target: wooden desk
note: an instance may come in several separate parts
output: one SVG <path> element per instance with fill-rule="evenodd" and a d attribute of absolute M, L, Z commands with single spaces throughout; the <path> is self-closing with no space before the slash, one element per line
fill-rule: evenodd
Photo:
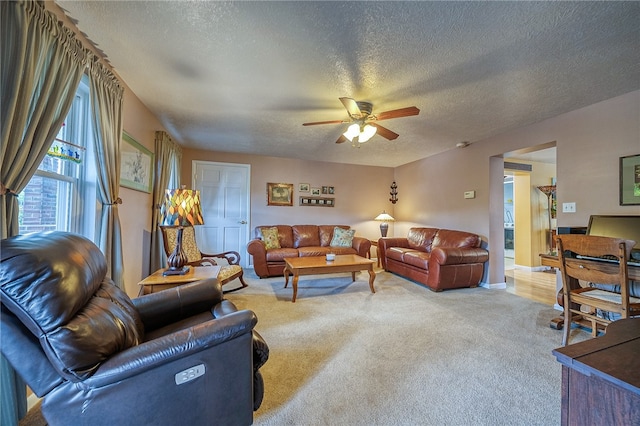
<path fill-rule="evenodd" d="M 606 335 L 593 339 L 557 349 L 552 351 L 562 366 L 562 400 L 561 425 L 640 425 L 640 350 L 640 318 L 616 320 L 608 326 Z"/>
<path fill-rule="evenodd" d="M 541 264 L 544 266 L 560 269 L 560 264 L 559 259 L 557 256 L 546 254 L 540 254 Z M 638 266 L 628 265 L 627 269 L 629 279 L 635 281 L 640 281 L 640 267 Z M 564 321 L 564 316 L 562 315 L 552 319 L 550 323 L 550 327 L 559 330 L 563 329 Z M 562 303 L 561 300 L 563 300 L 562 289 L 560 289 L 557 296 L 558 305 Z M 612 271 L 618 268 L 618 264 L 611 264 Z"/>
<path fill-rule="evenodd" d="M 221 268 L 220 266 L 211 266 L 197 267 L 191 266 L 188 272 L 183 275 L 174 275 L 164 276 L 163 273 L 166 269 L 160 269 L 138 283 L 140 287 L 139 295 L 147 294 L 174 287 L 180 285 L 205 279 L 213 278 L 217 278 Z"/>
<path fill-rule="evenodd" d="M 547 266 L 560 269 L 560 264 L 559 259 L 557 256 L 545 254 L 540 254 L 541 262 L 542 266 Z M 628 265 L 628 275 L 630 280 L 640 281 L 640 266 Z M 611 263 L 612 270 L 618 270 L 618 265 L 614 263 Z"/>

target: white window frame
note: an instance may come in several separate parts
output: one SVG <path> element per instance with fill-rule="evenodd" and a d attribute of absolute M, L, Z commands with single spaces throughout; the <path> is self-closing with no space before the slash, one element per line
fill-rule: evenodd
<path fill-rule="evenodd" d="M 60 193 L 60 187 L 58 197 L 70 197 L 70 203 L 59 207 L 56 216 L 56 229 L 83 235 L 93 241 L 96 234 L 97 194 L 97 178 L 92 124 L 90 90 L 88 75 L 84 75 L 76 92 L 76 96 L 65 121 L 65 130 L 67 141 L 84 148 L 83 154 L 77 177 L 38 169 L 33 176 L 64 182 L 70 185 L 69 194 Z"/>

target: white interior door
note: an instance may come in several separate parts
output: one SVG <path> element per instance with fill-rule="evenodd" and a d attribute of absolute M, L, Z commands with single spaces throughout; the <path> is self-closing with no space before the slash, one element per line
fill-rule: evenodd
<path fill-rule="evenodd" d="M 200 191 L 202 209 L 204 225 L 195 227 L 198 245 L 201 251 L 207 253 L 218 253 L 226 251 L 236 251 L 241 254 L 241 266 L 248 267 L 248 255 L 246 251 L 247 238 L 249 231 L 250 165 L 199 161 L 193 161 L 192 165 L 193 175 L 193 188 Z"/>

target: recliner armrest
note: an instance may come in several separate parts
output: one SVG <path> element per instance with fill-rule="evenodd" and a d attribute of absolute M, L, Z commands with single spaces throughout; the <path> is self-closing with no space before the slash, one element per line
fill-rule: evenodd
<path fill-rule="evenodd" d="M 223 300 L 223 295 L 220 283 L 214 277 L 154 293 L 141 296 L 131 300 L 141 316 L 145 329 L 150 330 L 161 327 L 202 312 L 208 311 Z"/>
<path fill-rule="evenodd" d="M 251 333 L 257 321 L 255 314 L 248 310 L 242 310 L 225 316 L 219 319 L 214 319 L 155 339 L 130 348 L 118 353 L 102 363 L 93 375 L 82 382 L 88 387 L 100 387 L 117 382 L 199 352 L 224 343 L 246 333 Z"/>

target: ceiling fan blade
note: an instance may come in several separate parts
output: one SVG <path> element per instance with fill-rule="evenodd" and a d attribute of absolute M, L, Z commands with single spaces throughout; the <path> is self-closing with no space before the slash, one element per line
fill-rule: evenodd
<path fill-rule="evenodd" d="M 348 140 L 342 133 L 341 135 L 336 142 L 336 144 L 338 144 L 346 142 Z"/>
<path fill-rule="evenodd" d="M 345 97 L 341 97 L 340 100 L 341 101 L 351 117 L 357 119 L 359 119 L 362 115 L 362 113 L 355 100 L 351 98 Z"/>
<path fill-rule="evenodd" d="M 395 118 L 411 116 L 418 115 L 420 111 L 416 106 L 409 107 L 383 112 L 375 115 L 377 120 L 382 120 Z"/>
<path fill-rule="evenodd" d="M 398 138 L 398 134 L 386 128 L 381 126 L 376 123 L 370 122 L 372 123 L 367 123 L 377 128 L 377 134 L 389 140 L 393 140 L 397 138 Z"/>
<path fill-rule="evenodd" d="M 342 120 L 333 120 L 329 121 L 311 122 L 301 124 L 304 126 L 316 125 L 329 124 L 337 124 L 346 123 L 346 121 Z"/>

